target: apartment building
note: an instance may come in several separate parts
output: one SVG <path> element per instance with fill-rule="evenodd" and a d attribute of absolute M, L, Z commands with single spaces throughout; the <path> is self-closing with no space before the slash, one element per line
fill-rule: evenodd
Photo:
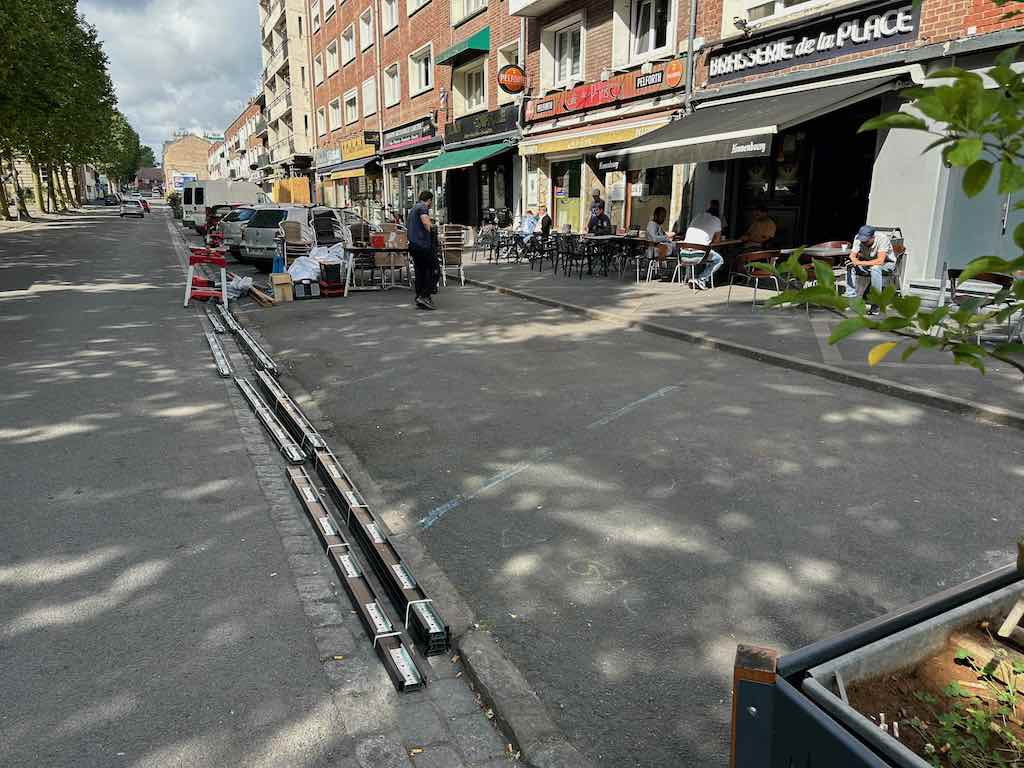
<path fill-rule="evenodd" d="M 227 153 L 224 141 L 218 141 L 211 144 L 208 151 L 207 162 L 207 168 L 208 178 L 214 180 L 227 178 Z"/>
<path fill-rule="evenodd" d="M 182 190 L 186 181 L 209 178 L 209 152 L 211 144 L 218 140 L 197 136 L 190 133 L 178 134 L 174 139 L 164 142 L 162 153 L 162 167 L 164 175 L 164 189 L 168 192 Z"/>
<path fill-rule="evenodd" d="M 269 162 L 267 147 L 267 136 L 268 130 L 264 112 L 264 97 L 261 93 L 249 100 L 241 112 L 225 131 L 225 149 L 226 157 L 225 178 L 233 180 L 244 180 L 263 185 L 264 181 L 263 170 Z"/>
<path fill-rule="evenodd" d="M 315 145 L 311 107 L 311 87 L 308 59 L 310 25 L 306 0 L 260 0 L 259 9 L 262 44 L 262 65 L 263 96 L 266 107 L 266 164 L 259 169 L 265 182 L 277 182 L 290 177 L 308 177 L 312 183 L 313 149 Z M 286 185 L 275 184 L 276 189 L 288 188 L 288 199 L 302 199 L 294 195 L 298 188 L 293 182 Z"/>

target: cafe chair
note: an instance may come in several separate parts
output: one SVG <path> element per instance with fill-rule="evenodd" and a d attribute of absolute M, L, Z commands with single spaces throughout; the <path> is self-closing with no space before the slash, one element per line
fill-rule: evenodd
<path fill-rule="evenodd" d="M 676 281 L 677 275 L 682 278 L 679 282 L 685 282 L 693 289 L 696 282 L 696 268 L 707 260 L 711 247 L 707 245 L 683 242 L 678 245 L 678 252 L 677 261 L 672 280 Z"/>
<path fill-rule="evenodd" d="M 447 287 L 447 273 L 450 268 L 457 268 L 461 285 L 465 286 L 464 259 L 464 253 L 468 240 L 469 228 L 462 225 L 448 224 L 441 227 L 440 236 L 442 267 L 441 273 L 442 285 Z"/>
<path fill-rule="evenodd" d="M 735 268 L 730 274 L 727 298 L 727 306 L 731 300 L 731 290 L 737 279 L 743 280 L 746 285 L 753 287 L 752 310 L 756 310 L 757 303 L 757 289 L 760 281 L 769 281 L 774 283 L 777 292 L 781 292 L 782 288 L 777 277 L 773 272 L 754 266 L 757 263 L 765 263 L 773 265 L 781 258 L 781 253 L 778 249 L 768 251 L 757 251 L 740 254 L 737 259 Z"/>
<path fill-rule="evenodd" d="M 943 262 L 942 273 L 945 278 L 938 304 L 940 307 L 949 304 L 952 312 L 959 308 L 959 300 L 958 293 L 961 289 L 960 278 L 964 268 L 949 268 L 948 263 Z M 995 287 L 997 291 L 1014 287 L 1014 277 L 997 273 L 981 273 L 971 277 L 969 282 L 984 283 Z M 1019 313 L 1016 317 L 1012 316 L 1007 318 L 1005 342 L 1010 343 L 1016 338 L 1020 341 L 1024 327 L 1024 313 Z M 1008 303 L 994 305 L 989 308 L 996 311 L 1009 307 Z M 977 343 L 981 343 L 983 336 L 979 333 L 976 338 Z M 1001 333 L 998 338 L 1001 343 L 1004 339 Z"/>
<path fill-rule="evenodd" d="M 671 243 L 653 243 L 648 246 L 647 251 L 648 264 L 646 282 L 649 283 L 653 280 L 655 273 L 661 274 L 663 270 L 667 268 L 669 260 L 676 259 Z M 678 262 L 672 274 L 672 281 L 675 281 L 678 270 Z"/>

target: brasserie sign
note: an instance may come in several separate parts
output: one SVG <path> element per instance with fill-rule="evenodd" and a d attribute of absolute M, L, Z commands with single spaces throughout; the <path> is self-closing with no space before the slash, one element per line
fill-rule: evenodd
<path fill-rule="evenodd" d="M 912 41 L 919 35 L 920 7 L 904 0 L 839 14 L 830 14 L 825 18 L 806 22 L 797 28 L 776 34 L 756 42 L 749 40 L 730 46 L 709 58 L 709 81 L 720 81 L 752 75 Z"/>

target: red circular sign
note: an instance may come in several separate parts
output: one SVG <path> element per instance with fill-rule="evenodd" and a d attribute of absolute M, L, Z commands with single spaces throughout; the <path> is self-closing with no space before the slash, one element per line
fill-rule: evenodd
<path fill-rule="evenodd" d="M 504 66 L 500 69 L 497 77 L 499 86 L 504 92 L 511 94 L 518 94 L 524 92 L 526 85 L 526 73 L 522 67 L 514 64 Z"/>
<path fill-rule="evenodd" d="M 680 59 L 674 59 L 665 67 L 665 83 L 668 88 L 676 88 L 682 81 L 685 71 L 685 67 Z"/>

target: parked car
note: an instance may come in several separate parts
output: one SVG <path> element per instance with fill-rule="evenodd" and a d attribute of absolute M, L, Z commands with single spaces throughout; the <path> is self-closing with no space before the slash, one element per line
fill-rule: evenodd
<path fill-rule="evenodd" d="M 277 237 L 280 224 L 285 220 L 301 222 L 307 226 L 313 234 L 315 245 L 332 245 L 341 241 L 340 227 L 343 223 L 336 209 L 315 205 L 268 204 L 257 208 L 253 216 L 242 225 L 241 254 L 240 261 L 254 263 L 258 268 L 269 270 L 277 253 Z"/>
<path fill-rule="evenodd" d="M 145 213 L 140 200 L 132 199 L 125 199 L 121 201 L 119 216 L 121 217 L 130 216 L 137 216 L 144 219 Z"/>
<path fill-rule="evenodd" d="M 155 188 L 151 190 L 150 195 L 151 198 L 157 198 L 161 197 L 161 191 L 159 188 Z"/>
<path fill-rule="evenodd" d="M 224 245 L 236 258 L 240 257 L 240 249 L 242 238 L 242 228 L 252 217 L 257 212 L 257 207 L 247 207 L 235 208 L 225 215 L 217 225 L 217 229 L 222 233 Z"/>
<path fill-rule="evenodd" d="M 116 194 L 111 193 L 104 196 L 103 201 L 104 205 L 111 206 L 116 206 L 121 204 L 121 198 Z"/>
<path fill-rule="evenodd" d="M 222 218 L 236 208 L 240 207 L 240 204 L 219 204 L 211 206 L 207 206 L 205 210 L 205 221 L 203 226 L 198 229 L 201 234 L 212 232 L 220 222 Z"/>

